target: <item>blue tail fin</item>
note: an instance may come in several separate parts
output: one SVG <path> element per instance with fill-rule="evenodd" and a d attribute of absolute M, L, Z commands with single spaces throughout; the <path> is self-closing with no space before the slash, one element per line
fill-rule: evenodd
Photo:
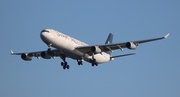
<path fill-rule="evenodd" d="M 108 37 L 105 43 L 106 44 L 111 44 L 113 40 L 113 34 L 111 33 L 109 33 Z"/>
<path fill-rule="evenodd" d="M 109 33 L 108 37 L 105 43 L 106 44 L 111 44 L 113 41 L 113 34 L 111 33 Z M 105 52 L 109 54 L 112 52 L 110 51 Z"/>

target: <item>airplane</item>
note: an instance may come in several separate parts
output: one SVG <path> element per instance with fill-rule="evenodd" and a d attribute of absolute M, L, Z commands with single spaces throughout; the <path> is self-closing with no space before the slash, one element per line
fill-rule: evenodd
<path fill-rule="evenodd" d="M 11 49 L 11 55 L 21 55 L 21 58 L 26 61 L 31 61 L 32 59 L 32 57 L 37 57 L 38 59 L 41 57 L 45 59 L 49 59 L 57 57 L 59 57 L 64 61 L 60 63 L 64 70 L 66 69 L 70 69 L 70 67 L 67 62 L 66 59 L 66 58 L 70 58 L 76 60 L 77 60 L 78 65 L 83 65 L 84 60 L 90 63 L 91 63 L 92 66 L 98 66 L 98 65 L 109 61 L 114 60 L 114 58 L 122 57 L 126 56 L 135 55 L 136 53 L 125 54 L 123 55 L 111 56 L 111 54 L 113 51 L 114 50 L 119 50 L 123 51 L 123 48 L 126 48 L 131 50 L 135 50 L 138 45 L 144 43 L 159 40 L 169 38 L 167 37 L 171 34 L 169 33 L 163 37 L 148 39 L 135 41 L 131 41 L 119 43 L 112 43 L 113 39 L 113 34 L 111 33 L 110 32 L 105 42 L 105 44 L 95 45 L 89 45 L 85 43 L 67 35 L 57 31 L 53 29 L 43 29 L 40 34 L 40 37 L 43 42 L 48 46 L 48 49 L 43 51 L 30 52 L 16 53 L 14 53 Z M 53 46 L 53 50 L 52 48 Z"/>

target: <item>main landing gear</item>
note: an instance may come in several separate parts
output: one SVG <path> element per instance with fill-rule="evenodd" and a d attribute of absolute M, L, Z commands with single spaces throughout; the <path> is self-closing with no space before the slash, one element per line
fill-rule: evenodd
<path fill-rule="evenodd" d="M 98 66 L 98 62 L 97 64 L 96 59 L 90 59 L 90 63 L 91 63 L 93 67 L 96 66 Z"/>
<path fill-rule="evenodd" d="M 64 62 L 61 62 L 61 65 L 65 71 L 65 69 L 70 69 L 70 67 L 66 61 L 65 58 L 65 56 L 63 56 L 61 57 Z"/>
<path fill-rule="evenodd" d="M 68 62 L 61 62 L 61 65 L 65 71 L 65 69 L 70 69 L 70 66 L 66 63 Z"/>
<path fill-rule="evenodd" d="M 78 64 L 79 65 L 83 65 L 83 61 L 81 60 L 77 60 Z"/>
<path fill-rule="evenodd" d="M 61 61 L 61 65 L 65 71 L 65 69 L 70 69 L 70 67 L 66 61 L 65 59 L 67 58 L 63 55 L 64 56 L 60 56 L 63 61 L 62 63 Z M 48 52 L 50 54 L 52 54 L 51 45 L 52 44 L 48 45 L 47 53 Z"/>

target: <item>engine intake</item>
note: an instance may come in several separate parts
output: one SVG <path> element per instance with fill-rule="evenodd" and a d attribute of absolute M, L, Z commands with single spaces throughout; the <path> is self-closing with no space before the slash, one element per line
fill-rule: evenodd
<path fill-rule="evenodd" d="M 91 51 L 97 53 L 101 53 L 102 52 L 100 48 L 97 46 L 92 46 L 91 49 Z"/>
<path fill-rule="evenodd" d="M 133 50 L 137 49 L 136 48 L 136 45 L 132 42 L 127 42 L 126 45 L 127 48 Z"/>
<path fill-rule="evenodd" d="M 32 56 L 29 55 L 25 53 L 21 55 L 21 58 L 26 61 L 31 61 L 32 60 Z"/>
<path fill-rule="evenodd" d="M 41 52 L 41 57 L 45 59 L 51 59 L 51 55 L 47 52 Z"/>

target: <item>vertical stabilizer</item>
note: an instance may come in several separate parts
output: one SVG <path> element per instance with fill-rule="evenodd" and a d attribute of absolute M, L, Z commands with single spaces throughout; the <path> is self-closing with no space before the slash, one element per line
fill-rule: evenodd
<path fill-rule="evenodd" d="M 106 44 L 111 44 L 113 41 L 113 34 L 111 33 L 110 32 L 105 43 Z M 111 54 L 111 51 L 107 51 L 106 53 Z"/>
<path fill-rule="evenodd" d="M 111 44 L 113 40 L 113 34 L 111 33 L 109 33 L 108 37 L 105 43 L 106 44 Z"/>

